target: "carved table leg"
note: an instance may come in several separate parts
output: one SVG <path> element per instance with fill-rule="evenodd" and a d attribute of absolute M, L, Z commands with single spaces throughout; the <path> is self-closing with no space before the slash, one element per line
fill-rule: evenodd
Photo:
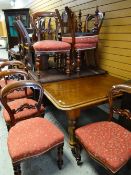
<path fill-rule="evenodd" d="M 74 109 L 76 110 L 67 111 L 68 119 L 68 126 L 69 138 L 69 142 L 71 149 L 72 152 L 75 157 L 76 151 L 76 143 L 75 132 L 76 124 L 76 120 L 80 115 L 80 109 Z"/>

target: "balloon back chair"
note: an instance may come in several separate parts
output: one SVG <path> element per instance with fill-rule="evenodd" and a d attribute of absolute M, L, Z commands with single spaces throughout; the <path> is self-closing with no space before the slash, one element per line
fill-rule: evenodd
<path fill-rule="evenodd" d="M 35 34 L 37 37 L 38 41 L 48 39 L 53 39 L 57 40 L 58 31 L 57 27 L 58 29 L 58 20 L 55 12 L 51 12 L 41 11 L 42 12 L 37 12 L 32 15 L 33 23 L 34 28 L 33 26 L 34 29 L 35 27 L 36 34 Z"/>
<path fill-rule="evenodd" d="M 56 11 L 60 23 L 61 29 L 61 40 L 65 42 L 70 43 L 72 46 L 72 51 L 71 66 L 73 71 L 74 69 L 76 73 L 77 72 L 78 76 L 80 74 L 81 64 L 82 63 L 81 60 L 80 54 L 82 51 L 91 50 L 95 50 L 96 52 L 98 41 L 98 35 L 103 21 L 104 15 L 104 13 L 100 13 L 97 6 L 96 11 L 94 15 L 88 15 L 88 18 L 86 18 L 86 27 L 84 28 L 84 32 L 82 32 L 82 26 L 81 17 L 81 13 L 79 13 L 78 20 L 79 18 L 78 22 L 74 12 L 66 6 L 65 8 L 65 12 L 62 13 L 62 17 L 60 14 L 57 8 Z M 93 21 L 94 27 L 91 31 L 87 30 L 88 22 L 93 19 L 96 19 Z"/>
<path fill-rule="evenodd" d="M 122 109 L 115 104 L 114 103 L 114 97 L 121 95 L 126 92 L 127 93 L 131 94 L 131 86 L 122 84 L 120 85 L 116 85 L 112 87 L 109 93 L 109 102 L 110 110 L 109 121 L 104 121 L 88 124 L 79 128 L 75 130 L 76 137 L 78 141 L 78 143 L 82 144 L 89 155 L 98 162 L 111 172 L 115 173 L 119 170 L 130 160 L 131 156 L 131 132 L 115 122 L 111 121 L 113 114 L 117 114 L 127 118 L 127 120 L 131 119 L 131 112 L 127 109 Z M 77 144 L 77 154 L 76 158 L 78 165 L 80 162 L 80 158 L 81 160 L 79 149 L 79 144 Z"/>
<path fill-rule="evenodd" d="M 6 66 L 10 69 L 14 68 L 23 69 L 27 71 L 27 70 L 23 62 L 19 61 L 14 61 L 16 60 L 12 61 L 6 61 L 0 64 L 0 71 L 2 71 L 2 69 L 6 67 Z"/>
<path fill-rule="evenodd" d="M 40 60 L 42 59 L 42 55 L 53 55 L 56 61 L 56 63 L 58 62 L 59 58 L 66 54 L 66 58 L 64 72 L 68 75 L 70 75 L 70 53 L 71 45 L 68 43 L 60 41 L 58 41 L 58 35 L 59 27 L 58 20 L 57 16 L 55 12 L 39 12 L 33 15 L 34 23 L 37 23 L 36 27 L 38 32 L 36 32 L 38 36 L 38 42 L 34 43 L 33 47 L 35 51 L 36 58 L 36 62 L 37 74 L 39 78 L 40 76 Z M 59 67 L 57 63 L 56 66 L 57 69 Z"/>
<path fill-rule="evenodd" d="M 29 158 L 43 154 L 56 147 L 58 148 L 58 156 L 57 160 L 58 166 L 61 169 L 63 162 L 62 158 L 63 150 L 64 136 L 62 132 L 53 124 L 45 118 L 41 118 L 40 115 L 41 105 L 43 97 L 43 90 L 42 86 L 38 83 L 33 81 L 29 81 L 22 80 L 24 81 L 12 83 L 8 85 L 1 90 L 1 95 L 0 95 L 2 103 L 9 115 L 11 123 L 11 127 L 8 134 L 7 143 L 10 156 L 12 160 L 14 166 L 15 174 L 19 175 L 21 174 L 20 163 L 22 161 Z M 7 102 L 7 97 L 8 93 L 14 90 L 22 88 L 31 88 L 36 89 L 39 91 L 39 95 L 38 102 L 28 106 L 24 100 L 22 106 L 18 109 L 14 108 L 12 109 Z M 34 118 L 27 119 L 16 123 L 15 114 L 20 111 L 23 112 L 27 109 L 25 108 L 31 108 L 32 110 L 37 109 L 39 112 L 39 116 Z"/>
<path fill-rule="evenodd" d="M 29 79 L 28 73 L 22 70 L 18 69 L 10 69 L 0 72 L 0 90 L 8 84 L 11 84 L 9 83 L 19 81 L 25 79 Z M 18 91 L 14 91 L 8 95 L 8 101 L 13 101 L 11 100 L 23 98 L 29 96 L 30 96 L 34 93 L 33 92 L 30 88 L 25 89 L 27 88 L 23 89 L 22 89 Z"/>
<path fill-rule="evenodd" d="M 16 18 L 16 19 L 14 23 L 15 29 L 16 27 L 17 32 L 19 35 L 19 39 L 20 51 L 22 59 L 21 62 L 22 60 L 25 64 L 28 70 L 29 69 L 34 70 L 34 50 L 32 46 L 33 45 L 33 41 L 31 37 L 30 39 L 30 36 L 27 31 L 27 30 L 20 19 L 20 17 Z"/>

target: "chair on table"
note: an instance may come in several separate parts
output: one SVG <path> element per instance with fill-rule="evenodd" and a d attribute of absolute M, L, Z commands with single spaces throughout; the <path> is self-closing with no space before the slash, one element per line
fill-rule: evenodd
<path fill-rule="evenodd" d="M 71 45 L 68 43 L 60 41 L 56 41 L 58 40 L 58 32 L 59 28 L 58 19 L 55 12 L 40 12 L 35 14 L 34 14 L 33 18 L 35 22 L 34 23 L 38 22 L 37 23 L 37 30 L 38 42 L 34 43 L 33 45 L 34 51 L 35 49 L 36 61 L 36 65 L 38 73 L 38 78 L 40 75 L 40 60 L 42 59 L 42 55 L 53 55 L 55 58 L 56 62 L 58 62 L 57 60 L 64 55 L 67 55 L 65 56 L 66 58 L 64 72 L 68 75 L 70 75 L 70 53 Z M 57 70 L 59 68 L 58 63 L 56 66 Z M 55 26 L 53 29 L 52 26 Z"/>
<path fill-rule="evenodd" d="M 42 86 L 38 83 L 33 81 L 26 81 L 22 80 L 24 81 L 12 83 L 8 85 L 1 90 L 1 95 L 0 95 L 2 103 L 5 108 L 8 112 L 10 119 L 11 123 L 11 127 L 8 134 L 7 143 L 10 156 L 12 160 L 14 166 L 15 174 L 19 175 L 21 174 L 20 165 L 19 163 L 24 160 L 47 152 L 52 149 L 56 147 L 58 148 L 58 155 L 57 160 L 58 166 L 61 170 L 63 162 L 62 157 L 63 153 L 64 137 L 63 133 L 52 123 L 46 119 L 44 118 L 39 117 L 40 113 L 38 117 L 32 118 L 25 120 L 16 123 L 15 114 L 16 116 L 17 112 L 21 111 L 21 113 L 25 111 L 27 107 L 27 106 L 26 102 L 25 104 L 23 103 L 19 110 L 15 108 L 11 109 L 8 103 L 7 102 L 7 94 L 13 90 L 15 90 L 21 88 L 29 88 L 38 89 L 39 91 L 39 96 L 38 103 L 33 104 L 28 106 L 28 107 L 33 109 L 32 110 L 36 109 L 40 112 L 43 96 L 43 90 Z"/>
<path fill-rule="evenodd" d="M 37 40 L 39 41 L 47 39 L 52 39 L 57 40 L 58 24 L 58 20 L 55 12 L 49 12 L 43 11 L 41 12 L 37 12 L 32 15 L 33 28 L 35 28 L 35 36 L 37 36 Z"/>
<path fill-rule="evenodd" d="M 109 93 L 109 104 L 110 110 L 109 121 L 104 121 L 88 124 L 79 128 L 75 130 L 75 134 L 77 139 L 76 154 L 76 159 L 78 164 L 80 163 L 80 159 L 81 159 L 79 151 L 79 144 L 82 144 L 89 155 L 98 162 L 113 173 L 115 173 L 123 167 L 128 161 L 131 157 L 131 132 L 126 129 L 118 124 L 112 121 L 111 120 L 113 116 L 113 114 L 117 114 L 127 118 L 127 119 L 131 119 L 131 113 L 130 111 L 126 109 L 122 109 L 118 107 L 114 103 L 114 96 L 118 96 L 125 92 L 131 94 L 131 85 L 127 85 L 121 84 L 123 85 L 116 85 L 112 87 Z"/>
<path fill-rule="evenodd" d="M 28 77 L 28 73 L 22 70 L 16 69 L 11 69 L 7 70 L 0 72 L 0 90 L 8 84 L 12 82 L 20 81 L 21 80 L 25 79 L 29 79 Z M 8 96 L 8 101 L 13 101 L 11 100 L 23 98 L 29 96 L 30 96 L 34 93 L 33 92 L 30 88 L 25 89 L 27 88 L 23 89 L 22 89 L 18 91 L 14 91 L 9 95 Z"/>
<path fill-rule="evenodd" d="M 34 50 L 32 46 L 33 44 L 33 42 L 30 37 L 25 27 L 22 22 L 21 23 L 20 17 L 17 17 L 14 23 L 14 25 L 17 31 L 19 38 L 19 42 L 20 52 L 22 60 L 27 68 L 28 69 L 34 70 L 35 69 L 34 66 L 35 62 L 34 64 Z"/>
<path fill-rule="evenodd" d="M 61 29 L 61 40 L 65 42 L 70 43 L 72 46 L 72 53 L 71 64 L 72 70 L 75 70 L 78 74 L 79 76 L 82 64 L 82 59 L 80 56 L 80 55 L 82 51 L 91 50 L 97 50 L 98 39 L 98 35 L 101 27 L 104 15 L 104 13 L 100 13 L 97 6 L 96 11 L 94 15 L 90 15 L 88 16 L 90 17 L 86 18 L 86 22 L 95 18 L 94 26 L 95 24 L 95 26 L 93 30 L 89 31 L 90 30 L 82 32 L 81 33 L 82 29 L 81 19 L 81 14 L 79 14 L 78 26 L 76 16 L 68 7 L 65 7 L 65 11 L 66 12 L 62 13 L 62 18 L 58 10 L 57 8 L 56 11 L 60 23 Z M 103 15 L 100 15 L 101 14 Z M 96 57 L 96 54 L 95 55 Z"/>

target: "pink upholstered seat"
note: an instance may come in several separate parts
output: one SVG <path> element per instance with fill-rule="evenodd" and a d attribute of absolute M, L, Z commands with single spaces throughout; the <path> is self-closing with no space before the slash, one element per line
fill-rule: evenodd
<path fill-rule="evenodd" d="M 98 43 L 99 39 L 98 41 L 98 36 L 96 35 L 92 36 L 83 36 L 75 37 L 75 43 Z M 72 37 L 62 37 L 62 41 L 69 43 L 72 43 Z"/>
<path fill-rule="evenodd" d="M 7 111 L 4 111 L 5 119 L 9 124 L 10 126 L 8 138 L 8 147 L 9 151 L 12 161 L 14 169 L 14 174 L 18 174 L 21 175 L 20 161 L 24 159 L 26 159 L 33 156 L 37 156 L 48 151 L 49 150 L 55 147 L 57 147 L 57 160 L 58 168 L 61 169 L 63 164 L 63 154 L 64 136 L 62 132 L 52 123 L 48 121 L 48 120 L 41 117 L 40 117 L 42 112 L 43 113 L 45 109 L 42 104 L 44 92 L 42 87 L 41 84 L 35 81 L 28 80 L 24 80 L 20 82 L 11 83 L 1 90 L 1 102 Z M 32 88 L 36 91 L 37 89 L 37 101 L 30 99 L 22 98 L 24 99 L 18 99 L 14 101 L 10 102 L 7 101 L 7 93 L 10 92 L 15 89 L 26 88 L 24 87 Z"/>
<path fill-rule="evenodd" d="M 109 169 L 113 172 L 115 173 L 116 172 L 128 161 L 131 156 L 131 133 L 127 130 L 119 125 L 113 122 L 104 121 L 102 122 L 98 122 L 87 125 L 80 128 L 76 129 L 75 133 L 78 138 L 80 141 L 84 146 L 87 151 L 88 152 L 97 160 L 98 160 Z"/>
<path fill-rule="evenodd" d="M 38 117 L 38 114 L 41 115 L 37 112 L 39 111 L 35 108 L 36 109 L 32 108 L 33 109 L 24 108 L 23 110 L 18 112 L 15 114 L 14 115 L 16 123 L 18 121 L 19 121 L 33 117 L 37 115 Z M 19 99 L 9 102 L 8 104 L 11 109 L 15 109 L 16 110 L 22 106 L 24 104 L 28 104 L 34 106 L 36 105 L 34 104 L 38 103 L 34 100 L 32 99 L 22 98 L 24 99 Z M 5 120 L 9 125 L 10 123 L 10 118 L 9 114 L 5 108 L 3 111 L 3 116 Z M 45 109 L 43 106 L 41 106 L 40 111 L 40 113 L 44 113 Z"/>
<path fill-rule="evenodd" d="M 69 43 L 59 41 L 51 40 L 42 40 L 44 41 L 39 41 L 34 44 L 33 46 L 35 51 L 38 52 L 36 51 L 41 51 L 45 52 L 47 51 L 50 52 L 48 51 L 52 52 L 57 51 L 61 52 L 62 51 L 67 51 L 65 50 L 69 51 L 71 47 Z"/>
<path fill-rule="evenodd" d="M 96 48 L 96 43 L 78 43 L 74 45 L 75 49 L 80 50 L 85 50 L 88 49 L 86 50 Z"/>
<path fill-rule="evenodd" d="M 10 129 L 8 137 L 8 147 L 9 153 L 11 157 L 13 162 L 16 162 L 21 160 L 26 159 L 33 156 L 42 154 L 42 153 L 46 152 L 52 148 L 55 147 L 64 142 L 64 136 L 62 132 L 53 124 L 46 119 L 41 118 L 37 117 L 37 118 L 28 119 L 20 122 L 18 123 Z"/>

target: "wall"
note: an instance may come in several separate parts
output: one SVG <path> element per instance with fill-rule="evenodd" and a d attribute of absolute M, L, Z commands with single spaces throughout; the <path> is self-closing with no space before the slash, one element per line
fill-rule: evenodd
<path fill-rule="evenodd" d="M 105 18 L 100 34 L 100 40 L 99 49 L 100 59 L 99 57 L 101 69 L 102 68 L 106 70 L 110 73 L 110 74 L 115 76 L 120 77 L 126 80 L 131 78 L 131 0 L 77 0 L 34 0 L 36 1 L 31 1 L 25 6 L 30 8 L 32 13 L 39 11 L 54 11 L 55 7 L 62 11 L 67 4 L 71 9 L 77 13 L 78 13 L 79 9 L 81 9 L 83 15 L 94 12 L 96 5 L 98 5 L 100 10 L 105 12 L 106 14 Z"/>

